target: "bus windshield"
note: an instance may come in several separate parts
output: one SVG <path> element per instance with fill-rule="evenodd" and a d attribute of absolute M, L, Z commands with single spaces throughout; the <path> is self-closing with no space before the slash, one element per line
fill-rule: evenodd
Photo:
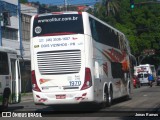
<path fill-rule="evenodd" d="M 59 15 L 51 15 L 45 16 L 35 17 L 33 24 L 33 37 L 40 36 L 48 36 L 59 35 L 76 34 L 84 34 L 83 27 L 82 15 L 80 14 L 63 14 Z"/>

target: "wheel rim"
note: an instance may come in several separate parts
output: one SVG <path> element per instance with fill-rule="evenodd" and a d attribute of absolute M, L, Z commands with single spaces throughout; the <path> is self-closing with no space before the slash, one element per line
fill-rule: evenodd
<path fill-rule="evenodd" d="M 107 102 L 107 93 L 105 91 L 104 96 L 104 100 L 106 104 Z"/>
<path fill-rule="evenodd" d="M 109 91 L 108 95 L 108 99 L 109 105 L 111 102 L 112 97 L 111 99 L 111 93 Z"/>

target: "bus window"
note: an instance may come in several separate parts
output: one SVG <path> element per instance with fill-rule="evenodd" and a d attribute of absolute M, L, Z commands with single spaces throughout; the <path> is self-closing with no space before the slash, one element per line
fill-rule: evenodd
<path fill-rule="evenodd" d="M 1 52 L 0 53 L 0 75 L 8 75 L 9 73 L 8 59 L 7 53 Z"/>
<path fill-rule="evenodd" d="M 111 29 L 107 26 L 106 26 L 100 22 L 97 21 L 90 17 L 89 20 L 91 29 L 91 33 L 93 37 L 94 40 L 103 44 L 111 46 L 117 48 L 119 48 L 119 38 L 118 33 Z"/>
<path fill-rule="evenodd" d="M 71 33 L 72 34 L 78 33 L 80 34 L 84 34 L 83 28 L 82 15 L 80 14 L 75 14 L 71 15 L 66 14 L 59 16 L 55 15 L 51 15 L 38 17 L 34 19 L 33 28 L 33 37 L 40 36 L 57 35 L 63 35 Z"/>

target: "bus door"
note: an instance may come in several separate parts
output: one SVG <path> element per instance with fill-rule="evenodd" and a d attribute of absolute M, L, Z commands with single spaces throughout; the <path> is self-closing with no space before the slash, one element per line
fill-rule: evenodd
<path fill-rule="evenodd" d="M 10 63 L 11 69 L 10 67 L 11 73 L 11 82 L 12 80 L 11 89 L 11 99 L 12 103 L 15 103 L 20 102 L 20 77 L 19 66 L 18 62 L 17 57 L 16 55 L 10 55 L 9 59 L 10 57 Z"/>

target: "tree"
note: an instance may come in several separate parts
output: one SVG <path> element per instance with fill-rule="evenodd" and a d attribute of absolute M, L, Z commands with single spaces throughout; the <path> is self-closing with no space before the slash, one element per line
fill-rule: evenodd
<path fill-rule="evenodd" d="M 104 21 L 113 26 L 114 26 L 115 22 L 116 22 L 114 16 L 113 18 L 113 14 L 112 14 L 109 16 L 107 16 L 106 11 L 106 7 L 104 3 L 106 2 L 103 0 L 103 2 L 101 3 L 96 3 L 94 7 L 94 13 L 93 11 L 94 15 L 95 16 Z"/>
<path fill-rule="evenodd" d="M 131 9 L 129 4 L 127 0 L 127 3 L 126 0 L 121 0 L 120 9 L 119 19 L 116 19 L 117 22 L 116 23 L 115 27 L 117 28 L 125 34 L 129 40 L 132 53 L 133 54 L 138 57 L 145 49 L 152 49 L 159 50 L 160 48 L 159 44 L 158 44 L 160 40 L 160 13 L 156 10 L 160 9 L 160 4 L 154 3 L 155 2 L 151 3 L 147 2 L 147 0 L 144 2 L 142 2 L 146 4 L 141 4 L 141 2 L 137 0 L 136 3 L 136 5 L 134 9 Z M 158 54 L 157 54 L 150 56 L 146 57 L 143 61 L 144 63 L 148 63 L 156 65 L 160 64 L 157 62 L 160 61 L 160 55 Z"/>
<path fill-rule="evenodd" d="M 28 3 L 28 0 L 20 0 L 20 3 Z"/>
<path fill-rule="evenodd" d="M 102 2 L 101 3 L 97 3 L 95 6 L 95 10 L 98 14 L 102 14 L 100 13 L 105 12 L 105 16 L 116 16 L 114 15 L 118 14 L 120 5 L 120 1 L 118 0 L 102 0 Z M 105 10 L 105 11 L 102 10 L 106 9 Z"/>
<path fill-rule="evenodd" d="M 118 0 L 105 0 L 106 12 L 106 15 L 109 16 L 112 14 L 112 15 L 116 15 L 117 12 L 118 14 L 120 7 L 120 1 Z M 104 0 L 103 0 L 103 1 L 104 1 Z"/>
<path fill-rule="evenodd" d="M 137 57 L 146 49 L 153 49 L 160 52 L 160 12 L 157 11 L 160 9 L 160 1 L 159 3 L 155 3 L 147 0 L 143 0 L 143 2 L 140 0 L 135 0 L 135 8 L 133 9 L 130 8 L 130 4 L 129 0 L 106 0 L 108 1 L 103 0 L 102 4 L 98 3 L 95 6 L 95 13 L 94 11 L 95 16 L 106 22 L 124 33 L 129 41 L 131 49 L 132 54 Z M 156 55 L 146 57 L 143 61 L 144 63 L 148 63 L 156 65 L 160 64 L 159 62 L 160 60 L 160 54 L 154 54 Z M 119 7 L 113 7 L 116 6 L 116 3 L 118 3 Z M 106 12 L 107 10 L 107 14 L 106 16 Z M 106 7 L 104 6 L 107 5 Z"/>

